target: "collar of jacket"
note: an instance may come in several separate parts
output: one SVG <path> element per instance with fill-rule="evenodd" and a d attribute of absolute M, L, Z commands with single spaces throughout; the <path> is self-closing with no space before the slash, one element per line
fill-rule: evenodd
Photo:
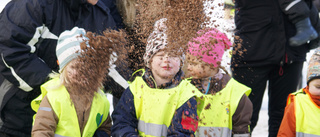
<path fill-rule="evenodd" d="M 105 15 L 111 15 L 109 7 L 107 7 L 105 3 L 101 0 L 98 0 L 97 4 L 95 5 L 98 7 L 103 11 L 107 14 Z M 91 4 L 91 6 L 92 6 L 92 5 Z"/>

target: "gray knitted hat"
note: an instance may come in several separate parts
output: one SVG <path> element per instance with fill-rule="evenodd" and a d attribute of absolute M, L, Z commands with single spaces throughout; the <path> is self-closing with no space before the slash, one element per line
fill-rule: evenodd
<path fill-rule="evenodd" d="M 81 48 L 80 47 L 80 43 L 87 39 L 89 39 L 85 37 L 86 31 L 82 28 L 75 27 L 71 30 L 67 30 L 61 33 L 58 39 L 56 50 L 56 54 L 59 64 L 59 72 L 61 72 L 64 67 L 71 61 L 76 58 L 80 55 Z"/>

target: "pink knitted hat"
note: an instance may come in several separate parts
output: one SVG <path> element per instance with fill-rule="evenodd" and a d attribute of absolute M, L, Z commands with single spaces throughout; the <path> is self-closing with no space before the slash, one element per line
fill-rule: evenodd
<path fill-rule="evenodd" d="M 192 55 L 198 57 L 207 63 L 212 64 L 215 66 L 213 67 L 218 67 L 222 59 L 223 53 L 224 55 L 225 50 L 229 49 L 231 45 L 230 41 L 225 34 L 216 29 L 212 28 L 208 29 L 201 30 L 197 32 L 198 36 L 188 43 L 188 52 Z"/>

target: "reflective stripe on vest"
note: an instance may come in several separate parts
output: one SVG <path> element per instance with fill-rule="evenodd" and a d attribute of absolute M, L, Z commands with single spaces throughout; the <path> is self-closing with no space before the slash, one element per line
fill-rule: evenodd
<path fill-rule="evenodd" d="M 146 123 L 143 121 L 139 120 L 138 125 L 138 130 L 142 132 L 144 132 L 145 135 L 158 136 L 167 136 L 167 131 L 168 127 L 166 125 L 162 125 L 150 123 Z"/>
<path fill-rule="evenodd" d="M 296 132 L 296 137 L 320 137 L 320 135 L 306 134 L 307 133 Z"/>
<path fill-rule="evenodd" d="M 41 86 L 41 90 L 42 94 L 38 98 L 43 98 L 46 93 L 49 102 L 53 110 L 57 116 L 59 120 L 57 127 L 55 131 L 55 137 L 61 137 L 68 136 L 77 137 L 81 137 L 81 135 L 77 116 L 76 111 L 74 107 L 71 102 L 69 93 L 64 86 L 60 86 L 60 80 L 58 77 L 47 82 Z M 109 103 L 107 97 L 100 90 L 99 93 L 96 93 L 93 99 L 89 116 L 88 120 L 83 130 L 82 136 L 85 137 L 89 136 L 93 136 L 97 128 L 100 127 L 103 122 L 107 119 L 109 111 Z M 44 108 L 40 108 L 43 109 L 48 110 L 50 109 Z M 35 106 L 31 108 L 38 108 Z M 58 86 L 60 87 L 53 87 Z M 32 104 L 35 105 L 37 104 Z"/>
<path fill-rule="evenodd" d="M 196 136 L 200 137 L 205 136 L 212 135 L 210 136 L 214 135 L 218 137 L 231 137 L 232 133 L 232 131 L 227 127 L 199 127 L 197 131 L 196 132 Z"/>
<path fill-rule="evenodd" d="M 320 121 L 319 117 L 320 113 L 320 107 L 315 104 L 315 101 L 314 103 L 309 95 L 310 94 L 306 94 L 301 90 L 298 91 L 301 93 L 296 94 L 294 99 L 294 103 L 296 122 L 296 136 L 299 137 L 320 137 L 320 130 L 319 125 Z"/>
<path fill-rule="evenodd" d="M 130 85 L 129 87 L 134 97 L 134 103 L 136 112 L 136 116 L 139 121 L 138 128 L 140 136 L 167 136 L 167 129 L 170 125 L 174 114 L 176 109 L 177 109 L 181 106 L 193 96 L 194 96 L 191 89 L 193 88 L 189 81 L 184 80 L 176 87 L 168 89 L 157 89 L 148 87 L 148 86 L 141 77 L 136 77 L 134 81 Z"/>
<path fill-rule="evenodd" d="M 54 137 L 66 137 L 68 136 L 63 136 L 56 134 L 55 133 Z"/>
<path fill-rule="evenodd" d="M 226 137 L 230 137 L 232 134 L 232 117 L 236 110 L 240 100 L 244 94 L 249 95 L 251 91 L 250 88 L 240 83 L 233 79 L 230 79 L 225 88 L 213 95 L 209 94 L 210 95 L 204 95 L 200 98 L 197 98 L 198 106 L 198 112 L 202 112 L 199 114 L 199 120 L 198 129 L 195 136 L 200 136 L 209 135 L 213 136 Z"/>

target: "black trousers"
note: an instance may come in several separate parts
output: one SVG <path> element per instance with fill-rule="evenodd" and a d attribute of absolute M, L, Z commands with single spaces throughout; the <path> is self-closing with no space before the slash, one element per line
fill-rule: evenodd
<path fill-rule="evenodd" d="M 284 111 L 286 105 L 286 101 L 289 94 L 296 91 L 301 76 L 301 72 L 303 67 L 303 62 L 295 62 L 291 64 L 286 64 L 281 67 L 278 65 L 274 65 L 259 67 L 252 67 L 234 68 L 232 72 L 233 78 L 247 86 L 253 89 L 249 97 L 253 104 L 253 113 L 251 121 L 251 133 L 257 123 L 259 117 L 259 113 L 261 106 L 265 90 L 267 81 L 269 81 L 268 90 L 268 95 L 269 99 L 268 104 L 268 108 L 269 122 L 268 120 L 269 128 L 269 137 L 276 137 L 283 117 Z"/>

